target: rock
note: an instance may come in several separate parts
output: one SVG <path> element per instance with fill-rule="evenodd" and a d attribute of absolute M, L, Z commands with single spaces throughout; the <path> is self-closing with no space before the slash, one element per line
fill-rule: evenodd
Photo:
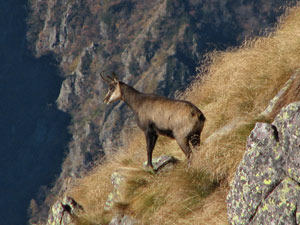
<path fill-rule="evenodd" d="M 242 126 L 246 124 L 245 121 L 244 121 L 237 117 L 238 118 L 234 118 L 231 122 L 227 123 L 227 124 L 211 134 L 208 138 L 205 139 L 204 144 L 206 144 L 217 141 L 226 135 L 230 134 L 233 130 L 237 129 Z"/>
<path fill-rule="evenodd" d="M 55 201 L 57 202 L 51 207 L 47 223 L 47 225 L 76 225 L 75 221 L 79 213 L 81 213 L 83 210 L 82 206 L 77 203 L 73 198 L 65 196 L 62 200 Z"/>
<path fill-rule="evenodd" d="M 300 214 L 296 207 L 300 205 L 300 186 L 295 181 L 290 178 L 284 178 L 276 187 L 267 197 L 267 198 L 262 201 L 260 206 L 255 216 L 251 221 L 250 225 L 261 224 L 275 224 L 273 225 L 282 224 L 300 224 Z"/>
<path fill-rule="evenodd" d="M 232 187 L 227 198 L 229 220 L 234 224 L 248 224 L 252 217 L 255 213 L 257 208 L 260 204 L 262 199 L 266 197 L 271 189 L 279 183 L 283 174 L 281 170 L 277 171 L 276 169 L 282 165 L 282 161 L 281 152 L 278 152 L 279 148 L 274 133 L 274 129 L 271 125 L 263 123 L 257 123 L 247 141 L 247 150 L 245 155 L 237 170 L 234 180 L 231 186 Z"/>
<path fill-rule="evenodd" d="M 64 80 L 61 87 L 59 95 L 56 102 L 59 109 L 65 112 L 69 111 L 70 110 L 72 106 L 72 102 L 74 101 L 75 97 L 74 93 L 73 95 L 74 89 L 75 76 L 70 76 Z"/>
<path fill-rule="evenodd" d="M 300 203 L 300 199 L 299 194 L 300 186 L 298 185 L 300 176 L 299 166 L 300 160 L 299 146 L 300 142 L 300 101 L 289 105 L 281 110 L 280 114 L 276 117 L 272 125 L 264 123 L 257 123 L 254 129 L 251 133 L 247 141 L 247 149 L 243 158 L 238 168 L 227 197 L 228 215 L 231 224 L 299 224 L 299 219 L 300 211 L 297 210 Z"/>
<path fill-rule="evenodd" d="M 286 175 L 290 177 L 297 182 L 300 183 L 300 169 L 299 171 L 300 165 L 300 101 L 289 105 L 281 111 L 281 112 L 276 118 L 273 124 L 277 127 L 280 141 L 284 151 L 285 161 L 285 165 L 283 165 Z"/>
<path fill-rule="evenodd" d="M 281 108 L 282 108 L 290 103 L 295 102 L 300 100 L 300 85 L 299 87 L 300 81 L 300 70 L 298 69 L 288 80 L 281 89 L 275 97 L 271 100 L 269 105 L 267 107 L 264 112 L 261 113 L 261 116 L 266 117 L 270 116 L 270 117 L 274 118 L 279 112 Z"/>
<path fill-rule="evenodd" d="M 111 181 L 114 187 L 114 189 L 109 195 L 105 205 L 105 210 L 111 210 L 113 206 L 114 203 L 119 202 L 120 202 L 121 198 L 120 191 L 119 193 L 119 188 L 125 179 L 124 175 L 123 175 L 119 172 L 114 172 L 111 176 Z"/>
<path fill-rule="evenodd" d="M 136 225 L 137 223 L 137 221 L 130 217 L 126 215 L 122 216 L 120 215 L 118 215 L 114 217 L 109 224 L 110 225 Z"/>
<path fill-rule="evenodd" d="M 154 172 L 161 172 L 169 170 L 173 168 L 174 164 L 176 164 L 178 161 L 178 159 L 177 159 L 172 156 L 169 156 L 166 155 L 162 156 L 155 158 L 152 159 L 153 168 Z M 144 162 L 144 168 L 146 169 L 147 162 Z"/>

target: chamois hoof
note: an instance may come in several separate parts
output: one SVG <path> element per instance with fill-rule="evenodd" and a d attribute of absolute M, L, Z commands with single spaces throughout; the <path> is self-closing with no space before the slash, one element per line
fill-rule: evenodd
<path fill-rule="evenodd" d="M 188 162 L 184 168 L 185 172 L 187 172 L 192 168 L 190 162 L 189 164 Z"/>
<path fill-rule="evenodd" d="M 143 170 L 144 168 L 144 172 L 145 171 L 152 174 L 155 174 L 156 172 L 153 167 L 149 166 L 144 166 Z"/>

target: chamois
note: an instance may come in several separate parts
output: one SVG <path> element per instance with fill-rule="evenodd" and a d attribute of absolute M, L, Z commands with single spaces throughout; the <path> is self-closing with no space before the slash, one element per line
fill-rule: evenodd
<path fill-rule="evenodd" d="M 100 76 L 109 86 L 108 92 L 103 100 L 105 104 L 109 104 L 118 100 L 123 100 L 133 111 L 136 117 L 139 128 L 144 132 L 147 145 L 147 166 L 153 168 L 152 161 L 152 155 L 155 144 L 159 135 L 164 135 L 174 139 L 175 138 L 178 144 L 188 159 L 188 164 L 190 164 L 191 156 L 192 151 L 189 144 L 190 141 L 193 146 L 200 145 L 200 135 L 204 126 L 205 118 L 202 112 L 194 105 L 188 101 L 178 100 L 168 98 L 152 94 L 141 93 L 132 87 L 118 80 L 114 71 L 111 78 L 110 76 L 104 77 L 102 71 Z"/>

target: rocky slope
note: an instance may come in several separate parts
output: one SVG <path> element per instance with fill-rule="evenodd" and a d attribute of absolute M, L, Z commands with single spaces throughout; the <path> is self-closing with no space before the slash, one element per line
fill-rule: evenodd
<path fill-rule="evenodd" d="M 146 1 L 124 0 L 107 1 L 93 0 L 38 0 L 30 0 L 30 16 L 28 20 L 29 31 L 27 35 L 28 39 L 32 44 L 31 48 L 38 57 L 49 53 L 54 54 L 59 62 L 65 77 L 57 102 L 58 107 L 62 110 L 71 114 L 73 119 L 70 129 L 73 138 L 69 145 L 69 152 L 63 164 L 62 172 L 53 190 L 53 196 L 67 189 L 72 180 L 67 177 L 78 177 L 91 168 L 95 160 L 113 152 L 121 145 L 126 145 L 126 133 L 130 127 L 134 126 L 131 111 L 121 103 L 105 106 L 101 100 L 105 92 L 105 88 L 99 76 L 100 71 L 115 71 L 122 80 L 146 92 L 154 92 L 167 96 L 173 96 L 186 88 L 196 74 L 196 69 L 203 57 L 204 53 L 216 48 L 220 49 L 238 44 L 247 37 L 257 34 L 276 21 L 276 17 L 283 11 L 278 9 L 283 3 L 278 0 L 267 2 L 263 1 L 243 2 L 217 0 L 213 1 L 192 0 L 188 1 L 178 0 L 174 1 L 166 0 Z M 48 207 L 42 207 L 38 216 L 33 216 L 32 223 L 36 223 L 43 220 L 48 211 Z M 48 197 L 44 205 L 52 204 L 52 199 Z"/>

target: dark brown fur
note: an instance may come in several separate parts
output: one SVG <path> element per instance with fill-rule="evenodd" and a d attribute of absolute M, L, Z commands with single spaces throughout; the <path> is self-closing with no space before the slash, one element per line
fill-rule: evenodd
<path fill-rule="evenodd" d="M 104 101 L 108 102 L 114 91 L 119 84 L 118 90 L 121 92 L 121 98 L 133 111 L 136 117 L 138 125 L 141 128 L 145 135 L 147 144 L 147 155 L 148 157 L 147 166 L 153 167 L 152 162 L 152 154 L 158 135 L 164 135 L 175 139 L 189 161 L 191 156 L 191 149 L 189 143 L 190 141 L 194 147 L 195 146 L 200 144 L 200 135 L 204 125 L 205 118 L 202 112 L 194 105 L 188 101 L 178 100 L 168 98 L 152 94 L 145 94 L 140 92 L 128 85 L 115 79 L 109 83 L 111 88 Z"/>

